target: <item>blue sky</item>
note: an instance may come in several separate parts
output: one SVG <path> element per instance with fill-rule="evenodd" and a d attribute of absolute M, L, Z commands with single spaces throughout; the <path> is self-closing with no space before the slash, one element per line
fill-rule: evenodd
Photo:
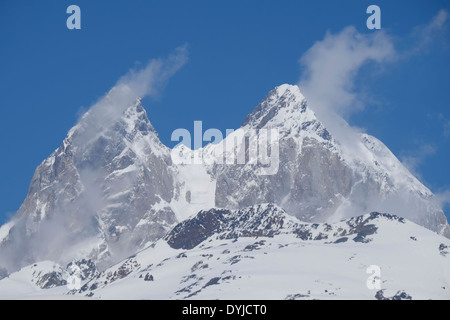
<path fill-rule="evenodd" d="M 448 165 L 450 158 L 450 35 L 447 21 L 440 29 L 423 34 L 441 9 L 450 10 L 448 1 L 284 1 L 82 1 L 17 1 L 0 1 L 0 180 L 0 224 L 16 211 L 26 196 L 35 168 L 58 147 L 81 113 L 99 99 L 131 68 L 146 64 L 150 59 L 165 57 L 179 47 L 187 44 L 189 60 L 173 77 L 162 92 L 143 101 L 151 120 L 164 144 L 171 146 L 170 135 L 175 128 L 192 129 L 194 120 L 203 120 L 203 128 L 238 128 L 245 117 L 272 88 L 283 83 L 297 84 L 304 71 L 298 60 L 328 32 L 335 35 L 350 25 L 363 35 L 384 32 L 395 47 L 396 56 L 384 64 L 366 63 L 354 77 L 354 89 L 365 107 L 350 111 L 345 115 L 351 124 L 364 129 L 384 142 L 433 192 L 444 195 L 450 190 L 450 171 Z M 381 7 L 382 31 L 366 29 L 366 9 L 371 3 Z M 81 9 L 81 30 L 67 30 L 66 25 L 66 7 L 76 3 Z M 444 208 L 449 218 L 450 207 Z"/>

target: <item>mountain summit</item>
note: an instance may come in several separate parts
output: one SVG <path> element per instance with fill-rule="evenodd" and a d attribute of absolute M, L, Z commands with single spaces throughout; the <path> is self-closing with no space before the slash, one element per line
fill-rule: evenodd
<path fill-rule="evenodd" d="M 286 84 L 273 89 L 245 120 L 242 126 L 243 130 L 277 128 L 280 134 L 279 149 L 279 171 L 275 175 L 259 176 L 254 173 L 254 167 L 250 165 L 225 165 L 213 170 L 217 181 L 216 194 L 216 206 L 235 209 L 260 203 L 272 202 L 303 221 L 314 222 L 336 221 L 358 215 L 362 212 L 390 212 L 407 218 L 436 232 L 450 236 L 450 231 L 443 211 L 436 203 L 430 190 L 418 181 L 389 150 L 381 141 L 369 135 L 352 129 L 341 119 L 337 119 L 349 133 L 344 142 L 337 139 L 317 117 L 298 87 Z"/>
<path fill-rule="evenodd" d="M 240 129 L 246 133 L 250 130 L 277 129 L 279 133 L 279 167 L 274 175 L 257 175 L 258 164 L 224 164 L 216 163 L 193 165 L 177 164 L 172 161 L 171 150 L 161 143 L 139 99 L 131 105 L 116 112 L 113 108 L 106 114 L 95 109 L 87 112 L 76 126 L 70 130 L 60 147 L 36 169 L 25 201 L 11 221 L 0 228 L 0 266 L 12 271 L 36 261 L 51 260 L 61 263 L 84 258 L 91 259 L 102 270 L 166 236 L 177 224 L 193 217 L 201 210 L 232 210 L 237 215 L 243 208 L 265 204 L 275 205 L 288 214 L 308 223 L 334 222 L 371 212 L 386 212 L 407 218 L 437 233 L 450 237 L 450 230 L 442 210 L 435 202 L 433 194 L 410 173 L 383 143 L 368 134 L 352 131 L 351 139 L 341 140 L 321 122 L 297 86 L 283 85 L 273 89 L 244 121 Z M 218 144 L 211 144 L 201 150 L 204 156 L 217 157 Z"/>
<path fill-rule="evenodd" d="M 98 299 L 267 299 L 376 299 L 380 300 L 449 299 L 450 241 L 406 219 L 394 215 L 374 212 L 333 223 L 305 223 L 288 214 L 281 208 L 272 204 L 262 204 L 237 210 L 217 209 L 204 210 L 178 224 L 163 238 L 105 270 L 97 270 L 93 261 L 83 259 L 69 263 L 66 267 L 51 261 L 44 261 L 32 264 L 0 280 L 0 297 L 34 298 L 83 296 Z M 79 281 L 78 287 L 66 286 L 76 276 Z M 379 274 L 371 274 L 378 269 Z"/>
<path fill-rule="evenodd" d="M 148 118 L 140 100 L 137 101 L 119 114 L 96 114 L 96 110 L 89 110 L 76 126 L 72 128 L 60 147 L 38 167 L 31 182 L 28 195 L 13 220 L 10 229 L 2 243 L 2 252 L 8 252 L 12 259 L 8 261 L 12 268 L 31 262 L 47 259 L 69 261 L 75 257 L 86 256 L 93 258 L 101 266 L 106 266 L 143 246 L 149 241 L 153 241 L 163 236 L 177 220 L 173 211 L 168 207 L 161 205 L 161 201 L 170 202 L 175 196 L 176 184 L 169 151 L 160 141 Z M 14 251 L 20 251 L 21 255 L 15 255 Z"/>

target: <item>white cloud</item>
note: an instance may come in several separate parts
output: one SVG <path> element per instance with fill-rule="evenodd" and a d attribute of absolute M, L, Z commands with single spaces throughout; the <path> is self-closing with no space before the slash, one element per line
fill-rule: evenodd
<path fill-rule="evenodd" d="M 448 121 L 444 124 L 444 135 L 446 138 L 450 137 L 450 120 Z"/>
<path fill-rule="evenodd" d="M 299 84 L 301 90 L 304 94 L 314 112 L 335 138 L 343 144 L 349 146 L 357 144 L 355 132 L 362 130 L 349 125 L 343 118 L 358 110 L 363 108 L 363 98 L 365 94 L 354 90 L 356 78 L 361 67 L 371 61 L 379 65 L 395 59 L 397 54 L 394 48 L 392 39 L 383 31 L 379 31 L 366 34 L 359 33 L 354 27 L 347 27 L 337 34 L 327 33 L 323 40 L 317 42 L 301 57 L 299 61 L 303 70 Z"/>
<path fill-rule="evenodd" d="M 437 201 L 440 206 L 440 207 L 444 207 L 448 205 L 450 205 L 450 190 L 443 190 L 443 191 L 435 193 L 434 193 L 436 201 Z"/>
<path fill-rule="evenodd" d="M 449 15 L 445 9 L 441 9 L 431 20 L 428 24 L 420 26 L 415 27 L 413 31 L 412 36 L 415 41 L 415 47 L 409 52 L 415 54 L 427 51 L 429 47 L 434 43 L 436 39 L 446 39 L 445 35 L 448 29 Z"/>
<path fill-rule="evenodd" d="M 399 51 L 394 46 L 394 38 L 382 31 L 371 32 L 366 34 L 360 33 L 353 27 L 348 27 L 336 34 L 327 33 L 323 40 L 316 42 L 300 59 L 302 73 L 299 83 L 300 88 L 308 101 L 310 106 L 334 137 L 343 147 L 356 148 L 359 144 L 359 135 L 354 133 L 363 130 L 350 126 L 344 119 L 353 113 L 362 110 L 366 101 L 367 92 L 362 92 L 355 89 L 359 73 L 362 67 L 371 62 L 380 67 L 384 67 L 394 62 L 401 62 L 415 54 L 425 52 L 425 48 L 438 39 L 442 39 L 442 33 L 447 25 L 448 17 L 447 11 L 442 10 L 426 25 L 414 29 L 414 38 L 408 38 L 409 47 L 405 50 Z M 380 204 L 379 198 L 366 200 L 366 204 L 380 209 L 390 208 L 399 214 L 409 217 L 411 212 L 417 211 L 417 204 L 409 201 L 409 191 L 400 192 L 401 197 L 389 199 Z M 419 167 L 425 164 L 426 159 L 436 153 L 436 148 L 430 144 L 423 144 L 417 150 L 405 153 L 402 160 L 404 164 L 412 173 L 420 178 Z M 449 193 L 439 194 L 439 204 L 450 203 Z"/>
<path fill-rule="evenodd" d="M 362 103 L 357 94 L 353 91 L 356 77 L 360 68 L 367 62 L 372 61 L 382 63 L 393 59 L 396 54 L 391 38 L 382 31 L 366 34 L 359 33 L 354 27 L 347 27 L 337 34 L 327 33 L 324 39 L 315 43 L 300 59 L 300 63 L 304 70 L 299 84 L 308 100 L 310 100 L 316 112 L 335 112 L 344 116 L 354 111 L 362 108 Z"/>
<path fill-rule="evenodd" d="M 421 180 L 424 180 L 420 172 L 420 166 L 424 164 L 427 158 L 435 154 L 437 150 L 436 151 L 436 147 L 430 144 L 422 144 L 415 150 L 410 150 L 400 155 L 400 159 L 403 165 L 414 175 Z"/>
<path fill-rule="evenodd" d="M 177 50 L 166 59 L 156 59 L 150 60 L 144 68 L 140 69 L 132 69 L 126 75 L 122 76 L 111 90 L 95 104 L 90 108 L 89 113 L 90 118 L 94 114 L 99 114 L 101 118 L 118 116 L 138 98 L 143 98 L 150 95 L 154 95 L 164 88 L 170 77 L 182 67 L 187 61 L 187 48 L 185 46 L 175 49 Z"/>
<path fill-rule="evenodd" d="M 445 139 L 446 138 L 450 138 L 450 120 L 445 117 L 444 114 L 440 113 L 428 113 L 427 116 L 428 119 L 438 122 L 439 127 L 442 127 L 442 133 Z"/>
<path fill-rule="evenodd" d="M 165 59 L 157 59 L 151 60 L 142 70 L 131 70 L 119 80 L 109 94 L 113 96 L 112 99 L 119 95 L 118 99 L 126 97 L 132 99 L 138 97 L 142 98 L 146 96 L 155 94 L 166 85 L 168 79 L 184 65 L 187 61 L 187 46 L 186 45 L 176 49 L 175 52 Z"/>
<path fill-rule="evenodd" d="M 354 91 L 355 83 L 359 70 L 367 63 L 371 61 L 381 66 L 400 58 L 404 59 L 409 57 L 413 54 L 421 53 L 437 40 L 446 39 L 445 34 L 448 28 L 449 16 L 448 12 L 442 8 L 431 20 L 428 24 L 415 27 L 409 40 L 410 46 L 403 51 L 397 51 L 394 46 L 394 39 L 382 31 L 371 32 L 366 34 L 358 32 L 354 27 L 350 26 L 345 28 L 340 32 L 336 34 L 327 33 L 323 40 L 316 42 L 299 60 L 302 69 L 302 73 L 299 84 L 304 94 L 314 107 L 315 111 L 326 116 L 330 113 L 346 117 L 356 111 L 364 109 L 364 97 L 367 93 Z"/>
<path fill-rule="evenodd" d="M 113 124 L 122 114 L 125 110 L 135 102 L 137 98 L 141 98 L 158 94 L 164 88 L 171 76 L 179 70 L 187 61 L 187 47 L 183 46 L 176 49 L 174 53 L 170 55 L 165 59 L 154 59 L 149 61 L 146 66 L 140 69 L 133 69 L 119 79 L 112 89 L 96 103 L 90 107 L 80 120 L 79 123 L 84 123 L 84 132 L 78 134 L 75 143 L 81 146 L 85 145 L 88 141 L 104 128 Z"/>
<path fill-rule="evenodd" d="M 394 46 L 394 38 L 381 31 L 372 32 L 365 34 L 359 32 L 353 27 L 347 27 L 337 34 L 327 33 L 323 40 L 316 42 L 299 60 L 302 70 L 299 86 L 309 102 L 311 107 L 336 139 L 344 144 L 351 144 L 355 136 L 354 132 L 362 129 L 349 126 L 347 122 L 343 120 L 353 113 L 364 109 L 364 105 L 370 93 L 354 90 L 360 69 L 370 61 L 382 67 L 395 61 L 399 61 L 409 58 L 413 54 L 423 53 L 436 39 L 444 39 L 443 35 L 448 26 L 449 16 L 447 10 L 441 10 L 431 20 L 428 24 L 416 27 L 408 39 L 410 46 L 403 51 L 396 50 Z M 413 152 L 403 155 L 403 162 L 413 173 L 420 176 L 418 169 L 425 159 L 436 151 L 431 146 L 427 145 Z M 450 121 L 445 126 L 444 136 L 450 136 Z"/>
<path fill-rule="evenodd" d="M 49 259 L 58 261 L 66 255 L 72 259 L 70 248 L 86 240 L 86 235 L 95 234 L 99 223 L 96 216 L 100 209 L 104 208 L 104 191 L 97 179 L 101 174 L 101 170 L 87 168 L 77 168 L 83 187 L 84 192 L 79 196 L 79 200 L 56 208 L 50 217 L 39 224 L 39 231 L 33 235 L 33 241 L 20 241 L 23 239 L 22 230 L 28 230 L 26 216 L 17 217 L 13 220 L 16 227 L 11 237 L 16 240 L 11 242 L 11 247 L 0 248 L 0 264 L 13 270 L 23 263 L 23 257 L 32 253 L 35 259 Z M 77 153 L 73 150 L 82 149 L 77 155 L 84 155 L 85 150 L 90 148 L 89 142 L 96 139 L 104 129 L 114 125 L 125 110 L 129 107 L 139 98 L 159 93 L 167 83 L 170 77 L 187 62 L 187 52 L 186 47 L 180 47 L 166 59 L 154 59 L 142 68 L 130 71 L 118 81 L 114 87 L 88 110 L 79 121 L 76 132 L 72 137 L 72 152 Z M 118 190 L 129 188 L 133 181 L 134 175 L 120 180 L 116 180 L 109 186 Z"/>

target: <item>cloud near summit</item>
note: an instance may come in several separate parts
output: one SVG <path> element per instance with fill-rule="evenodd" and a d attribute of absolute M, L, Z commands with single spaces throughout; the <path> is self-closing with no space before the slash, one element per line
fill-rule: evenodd
<path fill-rule="evenodd" d="M 118 80 L 116 84 L 98 101 L 89 108 L 88 112 L 86 112 L 78 122 L 84 124 L 83 132 L 78 134 L 77 141 L 79 145 L 84 145 L 103 128 L 111 125 L 119 118 L 125 110 L 135 102 L 137 98 L 143 98 L 149 96 L 153 96 L 161 92 L 174 74 L 188 62 L 188 54 L 187 45 L 178 48 L 166 58 L 154 59 L 150 60 L 143 68 L 137 69 L 132 69 Z"/>
<path fill-rule="evenodd" d="M 121 113 L 135 101 L 135 99 L 154 95 L 163 90 L 168 81 L 188 60 L 188 56 L 187 45 L 176 48 L 175 52 L 164 59 L 151 59 L 142 69 L 131 69 L 128 73 L 121 77 L 110 91 L 90 108 L 89 112 L 94 113 L 109 114 L 116 115 Z"/>
<path fill-rule="evenodd" d="M 299 59 L 302 73 L 298 84 L 314 111 L 325 125 L 338 140 L 348 145 L 353 145 L 349 140 L 354 140 L 356 131 L 361 131 L 361 129 L 350 126 L 344 119 L 349 117 L 352 113 L 363 110 L 365 106 L 364 93 L 356 90 L 355 85 L 358 80 L 358 73 L 363 66 L 370 62 L 378 66 L 386 66 L 392 63 L 401 63 L 416 56 L 428 53 L 436 42 L 447 46 L 450 15 L 447 10 L 442 9 L 426 24 L 413 27 L 410 34 L 404 41 L 408 42 L 400 49 L 396 48 L 398 39 L 382 30 L 373 31 L 362 33 L 352 26 L 347 27 L 335 34 L 327 32 L 323 39 L 314 43 Z M 412 152 L 404 152 L 403 163 L 416 176 L 421 177 L 418 166 L 423 162 L 425 158 L 434 154 L 436 150 L 424 141 L 424 146 L 420 151 L 420 156 L 411 156 Z M 450 203 L 449 191 L 444 191 L 436 195 L 436 199 L 441 206 Z M 445 124 L 444 135 L 448 136 L 450 126 Z"/>
<path fill-rule="evenodd" d="M 364 102 L 363 95 L 355 90 L 355 84 L 360 69 L 368 62 L 375 62 L 379 67 L 394 62 L 401 62 L 415 55 L 427 53 L 433 43 L 446 41 L 449 27 L 449 13 L 443 8 L 427 24 L 417 26 L 412 29 L 405 48 L 398 50 L 395 46 L 398 39 L 381 30 L 364 33 L 357 31 L 355 27 L 349 26 L 335 34 L 327 32 L 323 40 L 318 41 L 302 55 L 299 61 L 302 70 L 299 85 L 319 115 L 323 113 L 335 113 L 345 118 L 354 112 L 364 109 Z"/>
<path fill-rule="evenodd" d="M 391 61 L 397 56 L 392 39 L 383 30 L 367 34 L 360 33 L 353 26 L 344 28 L 341 32 L 334 34 L 327 32 L 323 40 L 317 41 L 299 60 L 303 72 L 299 84 L 308 100 L 312 103 L 316 112 L 320 113 L 332 111 L 344 116 L 355 110 L 362 109 L 363 103 L 353 90 L 356 76 L 360 68 L 369 61 L 380 63 Z"/>

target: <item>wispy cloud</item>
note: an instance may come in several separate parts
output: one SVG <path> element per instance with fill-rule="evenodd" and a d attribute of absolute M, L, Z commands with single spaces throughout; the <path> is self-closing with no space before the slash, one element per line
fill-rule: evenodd
<path fill-rule="evenodd" d="M 445 124 L 444 125 L 444 135 L 446 138 L 450 138 L 450 120 L 447 120 Z"/>
<path fill-rule="evenodd" d="M 438 39 L 442 39 L 448 24 L 448 12 L 442 9 L 428 24 L 415 28 L 407 40 L 408 46 L 400 49 L 397 44 L 398 38 L 381 31 L 366 33 L 360 33 L 353 27 L 348 27 L 335 34 L 328 32 L 322 40 L 315 43 L 299 60 L 302 70 L 299 85 L 311 107 L 336 139 L 341 142 L 343 148 L 357 148 L 359 139 L 355 131 L 362 131 L 362 129 L 350 126 L 344 119 L 356 112 L 363 110 L 370 92 L 364 92 L 356 89 L 357 80 L 361 80 L 360 75 L 361 68 L 370 63 L 382 69 L 394 63 L 401 63 L 419 54 L 427 53 L 429 47 Z M 379 197 L 360 202 L 375 208 L 391 209 L 403 216 L 410 217 L 413 212 L 417 212 L 416 204 L 409 204 L 409 191 L 405 190 L 400 196 L 388 199 L 381 204 Z M 427 159 L 436 153 L 436 147 L 429 143 L 423 143 L 415 150 L 404 152 L 401 158 L 405 166 L 416 176 L 421 178 L 420 169 L 425 164 Z M 439 194 L 440 204 L 449 203 L 449 192 Z M 450 135 L 450 123 L 447 130 Z M 357 210 L 364 210 L 368 208 L 364 207 Z"/>
<path fill-rule="evenodd" d="M 450 206 L 450 190 L 442 190 L 442 191 L 434 193 L 436 201 L 438 202 L 439 206 L 443 208 L 448 207 Z"/>
<path fill-rule="evenodd" d="M 416 54 L 428 51 L 430 46 L 438 39 L 446 41 L 447 37 L 445 37 L 448 31 L 449 25 L 449 13 L 445 9 L 441 9 L 431 20 L 428 24 L 415 27 L 412 33 L 412 37 L 414 41 L 414 46 L 409 52 L 413 54 Z"/>
<path fill-rule="evenodd" d="M 370 93 L 355 89 L 361 67 L 371 62 L 378 66 L 384 67 L 394 62 L 401 62 L 415 54 L 426 53 L 426 49 L 438 39 L 443 39 L 448 27 L 449 15 L 446 10 L 441 10 L 431 19 L 428 24 L 415 27 L 408 41 L 409 47 L 399 50 L 395 48 L 395 38 L 382 31 L 373 32 L 364 34 L 359 32 L 353 27 L 347 27 L 337 34 L 327 33 L 323 40 L 316 42 L 299 60 L 302 70 L 299 86 L 315 112 L 338 140 L 346 141 L 352 137 L 354 131 L 361 131 L 362 129 L 349 126 L 342 118 L 346 118 L 353 113 L 363 110 L 368 97 Z M 403 162 L 411 171 L 420 176 L 419 168 L 423 161 L 437 150 L 426 143 L 421 149 L 403 155 Z M 445 123 L 444 134 L 450 137 L 450 121 Z"/>
<path fill-rule="evenodd" d="M 121 77 L 110 91 L 96 103 L 90 107 L 88 116 L 95 118 L 96 121 L 102 118 L 108 118 L 118 116 L 138 98 L 143 98 L 147 96 L 154 95 L 161 91 L 166 85 L 171 76 L 179 70 L 188 60 L 187 46 L 176 48 L 175 52 L 164 59 L 151 59 L 142 69 L 131 69 L 128 73 Z M 100 117 L 93 117 L 96 113 Z"/>
<path fill-rule="evenodd" d="M 435 146 L 431 144 L 421 144 L 417 149 L 404 152 L 400 155 L 400 159 L 403 165 L 414 175 L 419 179 L 423 181 L 422 173 L 421 175 L 420 171 L 420 167 L 426 162 L 427 158 L 434 155 L 437 150 Z"/>
<path fill-rule="evenodd" d="M 133 69 L 121 78 L 119 80 L 109 94 L 112 100 L 117 97 L 120 100 L 125 98 L 132 99 L 139 97 L 143 98 L 148 95 L 156 94 L 159 90 L 163 89 L 170 77 L 180 69 L 188 60 L 187 45 L 185 45 L 176 49 L 175 52 L 170 55 L 165 59 L 157 59 L 151 60 L 143 69 Z"/>
<path fill-rule="evenodd" d="M 143 68 L 130 70 L 127 74 L 120 78 L 112 89 L 89 109 L 82 117 L 70 136 L 72 140 L 71 149 L 68 154 L 74 160 L 66 162 L 68 175 L 75 173 L 70 171 L 75 166 L 79 165 L 76 169 L 76 173 L 82 184 L 83 190 L 77 201 L 66 203 L 61 199 L 62 205 L 56 202 L 51 215 L 39 224 L 39 231 L 28 238 L 24 241 L 23 230 L 28 230 L 27 216 L 23 215 L 15 218 L 14 223 L 15 227 L 9 235 L 10 239 L 14 239 L 9 246 L 0 247 L 0 265 L 5 266 L 12 270 L 24 264 L 23 258 L 32 253 L 35 259 L 49 259 L 57 261 L 63 261 L 66 254 L 72 259 L 70 248 L 84 241 L 90 236 L 96 233 L 100 225 L 97 214 L 104 206 L 104 190 L 101 183 L 97 179 L 104 172 L 91 167 L 89 161 L 84 160 L 98 152 L 92 145 L 100 138 L 99 133 L 108 133 L 107 129 L 117 124 L 125 110 L 134 104 L 137 98 L 142 98 L 159 93 L 167 83 L 170 77 L 182 67 L 187 61 L 187 47 L 177 48 L 174 53 L 164 59 L 152 59 Z M 117 179 L 109 184 L 110 189 L 125 190 L 130 189 L 135 180 L 135 175 L 124 175 L 122 179 Z"/>
<path fill-rule="evenodd" d="M 442 8 L 427 24 L 415 27 L 408 38 L 409 45 L 401 50 L 397 50 L 394 45 L 395 39 L 383 31 L 368 33 L 361 33 L 351 26 L 344 28 L 341 32 L 334 34 L 327 32 L 323 40 L 316 42 L 299 60 L 302 72 L 299 84 L 302 90 L 317 112 L 326 114 L 330 112 L 335 113 L 345 118 L 354 112 L 364 109 L 364 104 L 367 93 L 355 91 L 355 84 L 360 69 L 369 62 L 374 62 L 379 66 L 384 66 L 391 62 L 408 59 L 413 55 L 426 53 L 431 45 L 437 41 L 448 41 L 446 35 L 449 28 L 449 13 Z"/>
<path fill-rule="evenodd" d="M 310 105 L 318 116 L 334 137 L 344 145 L 351 146 L 356 144 L 354 131 L 359 129 L 350 126 L 343 119 L 356 111 L 363 109 L 365 93 L 355 91 L 355 83 L 360 69 L 368 62 L 374 62 L 380 65 L 395 59 L 397 54 L 392 39 L 383 31 L 365 34 L 360 33 L 353 27 L 348 27 L 336 34 L 327 33 L 323 40 L 316 42 L 299 60 L 302 70 L 299 85 Z"/>
<path fill-rule="evenodd" d="M 427 118 L 434 122 L 438 125 L 438 127 L 442 128 L 442 134 L 444 138 L 450 138 L 450 120 L 442 113 L 427 113 Z"/>
<path fill-rule="evenodd" d="M 381 63 L 392 60 L 396 55 L 392 39 L 383 31 L 367 34 L 360 33 L 353 27 L 347 27 L 337 34 L 327 33 L 324 39 L 317 42 L 299 59 L 303 70 L 300 81 L 300 85 L 307 98 L 311 101 L 317 111 L 335 112 L 341 115 L 347 115 L 355 110 L 360 110 L 363 106 L 361 99 L 354 90 L 355 80 L 359 70 L 366 63 L 370 61 Z"/>

